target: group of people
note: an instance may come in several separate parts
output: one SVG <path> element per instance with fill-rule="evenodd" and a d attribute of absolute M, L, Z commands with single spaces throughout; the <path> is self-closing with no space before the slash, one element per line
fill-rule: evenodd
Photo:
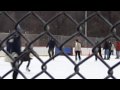
<path fill-rule="evenodd" d="M 18 71 L 20 67 L 24 61 L 28 61 L 28 63 L 26 67 L 26 70 L 30 71 L 29 67 L 30 63 L 30 62 L 32 58 L 30 58 L 30 52 L 25 53 L 20 60 L 17 60 L 17 59 L 21 54 L 22 53 L 21 48 L 21 38 L 19 34 L 14 34 L 13 36 L 9 38 L 6 42 L 6 46 L 7 48 L 6 49 L 8 53 L 8 55 L 6 55 L 6 57 L 5 61 L 11 63 L 11 64 L 13 71 L 13 79 L 16 79 L 18 74 Z M 27 48 L 27 43 L 26 46 Z"/>
<path fill-rule="evenodd" d="M 110 60 L 112 54 L 113 56 L 114 54 L 114 50 L 116 50 L 116 59 L 119 59 L 120 57 L 120 41 L 117 41 L 113 43 L 110 41 L 105 41 L 103 45 L 104 46 L 100 45 L 96 48 L 96 52 L 97 56 L 95 55 L 96 56 L 95 59 L 96 59 L 96 61 L 98 56 L 103 59 L 106 60 Z M 74 50 L 75 54 L 75 60 L 78 61 L 76 60 L 81 60 L 81 55 L 82 51 L 81 48 L 81 44 L 79 40 L 77 38 L 75 41 L 75 46 L 74 44 L 75 48 L 75 52 Z M 49 56 L 50 58 L 54 56 L 54 49 L 56 45 L 55 41 L 53 40 L 55 39 L 52 39 L 48 42 L 47 47 L 49 46 L 49 51 L 48 49 Z M 102 47 L 104 51 L 104 56 L 102 56 Z M 98 41 L 97 40 L 96 44 L 100 43 Z"/>
<path fill-rule="evenodd" d="M 113 56 L 114 54 L 115 49 L 116 51 L 116 59 L 119 59 L 120 57 L 120 41 L 117 41 L 113 43 L 110 41 L 105 41 L 105 43 L 103 45 L 104 55 L 104 59 L 101 52 L 102 48 L 102 47 L 100 44 L 99 47 L 97 49 L 97 54 L 96 59 L 97 61 L 97 56 L 98 56 L 103 59 L 106 60 L 110 60 L 112 54 Z M 97 41 L 97 43 L 98 43 L 98 42 Z"/>
<path fill-rule="evenodd" d="M 26 70 L 29 71 L 30 71 L 29 67 L 31 59 L 33 58 L 30 57 L 30 53 L 29 51 L 25 53 L 24 54 L 20 60 L 17 60 L 18 56 L 20 56 L 22 52 L 21 49 L 21 38 L 19 34 L 16 34 L 14 35 L 8 39 L 6 43 L 7 49 L 8 52 L 10 56 L 8 57 L 7 57 L 6 61 L 11 63 L 11 65 L 14 70 L 13 75 L 13 79 L 16 79 L 18 74 L 18 71 L 17 71 L 24 61 L 28 61 L 28 63 L 26 67 Z M 103 57 L 101 53 L 101 49 L 102 47 L 100 44 L 97 48 L 97 52 L 96 53 L 97 55 L 95 59 L 97 60 L 98 56 L 101 58 L 106 59 L 109 60 L 114 51 L 114 48 L 116 48 L 116 57 L 117 59 L 120 58 L 120 41 L 118 41 L 114 44 L 109 41 L 106 41 L 103 46 L 104 52 L 104 58 Z M 51 38 L 47 44 L 46 47 L 48 47 L 48 53 L 50 58 L 52 58 L 55 54 L 54 50 L 57 45 L 54 39 Z M 81 52 L 82 54 L 81 48 L 81 44 L 77 38 L 75 41 L 74 47 L 75 45 L 75 58 L 76 62 L 78 59 L 80 62 L 81 58 Z M 11 55 L 13 59 L 10 59 L 10 57 Z M 96 42 L 97 45 L 100 42 Z M 27 47 L 27 43 L 25 46 Z M 18 61 L 13 61 L 16 60 Z"/>
<path fill-rule="evenodd" d="M 81 60 L 81 44 L 77 38 L 75 41 L 75 58 L 76 62 L 78 59 Z M 55 41 L 53 40 L 55 39 L 52 39 L 48 42 L 47 47 L 49 47 L 48 52 L 50 58 L 54 56 L 55 52 L 54 51 L 55 46 L 57 45 Z"/>
<path fill-rule="evenodd" d="M 22 47 L 21 44 L 21 36 L 19 34 L 15 34 L 9 38 L 6 42 L 6 46 L 7 48 L 6 49 L 8 53 L 6 56 L 6 57 L 5 61 L 10 63 L 12 67 L 13 71 L 13 77 L 12 75 L 13 79 L 17 79 L 18 73 L 18 71 L 20 67 L 24 61 L 27 61 L 28 63 L 26 67 L 26 70 L 30 72 L 29 65 L 30 67 L 30 63 L 32 58 L 30 56 L 30 52 L 29 51 L 25 51 L 21 58 L 19 59 L 21 60 L 17 59 L 22 53 L 21 48 Z M 48 43 L 46 47 L 49 47 L 48 53 L 49 53 L 50 58 L 54 56 L 54 49 L 56 45 L 55 41 L 52 39 L 48 42 Z M 28 44 L 26 42 L 25 46 L 26 48 Z"/>

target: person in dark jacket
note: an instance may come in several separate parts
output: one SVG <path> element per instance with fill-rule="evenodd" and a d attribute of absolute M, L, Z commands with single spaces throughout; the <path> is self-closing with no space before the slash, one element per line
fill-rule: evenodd
<path fill-rule="evenodd" d="M 111 51 L 111 45 L 110 41 L 108 42 L 107 40 L 104 44 L 103 50 L 104 49 L 105 50 L 104 55 L 104 59 L 110 60 L 108 59 L 110 59 Z"/>
<path fill-rule="evenodd" d="M 20 66 L 21 66 L 23 62 L 28 62 L 27 67 L 26 65 L 26 69 L 29 73 L 30 71 L 29 67 L 30 65 L 32 57 L 31 59 L 30 55 L 30 52 L 26 52 L 21 59 L 21 61 Z M 25 45 L 27 48 L 27 43 Z"/>
<path fill-rule="evenodd" d="M 103 58 L 102 55 L 101 50 L 101 46 L 100 44 L 97 48 L 97 55 L 101 57 L 99 58 Z M 98 44 L 98 41 L 95 43 Z M 97 56 L 96 59 L 97 61 Z"/>
<path fill-rule="evenodd" d="M 111 47 L 112 49 L 112 45 L 111 41 L 107 42 L 109 43 L 109 58 L 108 59 L 112 58 L 111 57 L 112 51 Z"/>
<path fill-rule="evenodd" d="M 54 56 L 54 49 L 56 45 L 56 41 L 55 43 L 54 39 L 51 39 L 48 43 L 46 47 L 49 47 L 48 52 L 50 58 Z"/>
<path fill-rule="evenodd" d="M 19 62 L 18 60 L 15 64 L 15 61 L 13 61 L 20 55 L 21 51 L 21 39 L 20 35 L 16 34 L 14 35 L 10 38 L 8 39 L 6 43 L 7 45 L 7 49 L 8 53 L 12 56 L 14 60 L 13 60 L 11 59 L 7 59 L 7 61 L 11 63 L 12 67 L 13 69 L 14 67 L 13 75 L 13 79 L 16 79 L 18 74 L 17 69 L 19 69 L 18 65 L 19 67 Z"/>

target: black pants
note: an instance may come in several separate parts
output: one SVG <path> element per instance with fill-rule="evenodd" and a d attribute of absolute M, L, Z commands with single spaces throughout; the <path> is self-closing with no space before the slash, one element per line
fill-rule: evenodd
<path fill-rule="evenodd" d="M 54 56 L 54 48 L 49 48 L 48 53 L 50 58 Z"/>
<path fill-rule="evenodd" d="M 29 53 L 25 53 L 25 54 L 21 59 L 20 66 L 21 66 L 23 62 L 28 62 L 27 67 L 26 65 L 26 69 L 30 69 L 29 68 L 31 61 L 32 58 L 30 58 L 30 51 Z"/>
<path fill-rule="evenodd" d="M 101 52 L 102 51 L 98 51 L 98 54 L 97 55 L 98 55 L 102 58 L 103 58 Z M 96 56 L 96 60 L 97 60 L 97 56 Z"/>
<path fill-rule="evenodd" d="M 79 58 L 79 60 L 81 60 L 80 51 L 75 51 L 75 60 L 77 60 L 77 55 Z"/>
<path fill-rule="evenodd" d="M 29 60 L 27 65 L 26 68 L 29 68 L 31 61 L 32 60 Z"/>
<path fill-rule="evenodd" d="M 18 71 L 17 71 L 22 64 L 23 62 L 22 60 L 20 64 L 18 63 L 20 62 L 12 63 L 11 64 L 13 69 L 14 67 L 13 77 L 12 75 L 13 79 L 17 79 L 18 73 Z M 29 69 L 29 67 L 31 60 L 29 60 L 27 65 L 26 68 Z"/>
<path fill-rule="evenodd" d="M 17 63 L 11 63 L 12 67 L 13 68 L 14 68 L 13 74 L 12 78 L 13 76 L 13 79 L 17 79 L 18 73 L 18 71 L 17 71 L 19 68 L 19 62 L 15 62 Z"/>
<path fill-rule="evenodd" d="M 19 68 L 21 66 L 23 62 L 28 62 L 28 63 L 26 67 L 28 70 L 31 62 L 31 60 L 27 60 L 29 61 L 21 61 L 20 66 L 19 64 Z"/>
<path fill-rule="evenodd" d="M 112 50 L 109 50 L 109 58 L 107 59 L 110 59 L 112 54 Z"/>
<path fill-rule="evenodd" d="M 114 55 L 114 50 L 111 50 L 111 55 Z"/>

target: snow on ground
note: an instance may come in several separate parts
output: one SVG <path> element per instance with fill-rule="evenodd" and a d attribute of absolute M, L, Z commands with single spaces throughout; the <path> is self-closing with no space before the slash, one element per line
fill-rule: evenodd
<path fill-rule="evenodd" d="M 70 75 L 74 73 L 74 65 L 64 56 L 59 56 L 57 57 L 53 60 L 47 64 L 47 71 L 53 76 L 54 76 L 55 79 L 64 79 L 68 77 Z M 95 62 L 95 57 L 92 57 L 81 65 L 79 66 L 80 70 L 80 72 L 85 78 L 90 79 L 101 79 L 105 78 L 108 74 L 107 75 L 108 69 L 100 60 L 96 61 Z M 21 65 L 20 69 L 25 75 L 29 80 L 31 78 L 41 71 L 41 65 L 42 65 L 40 61 L 38 61 L 34 56 L 33 58 L 30 65 L 30 70 L 32 71 L 28 72 L 27 73 L 26 68 L 27 62 L 24 62 L 22 66 Z M 7 62 L 4 61 L 4 57 L 1 57 L 0 60 L 0 76 L 2 76 L 7 72 L 10 70 L 11 70 L 11 65 Z M 110 65 L 108 66 L 113 66 L 115 64 L 120 61 L 119 59 L 115 59 L 115 56 L 112 56 L 110 60 L 105 60 L 106 63 Z M 114 71 L 114 74 L 113 75 L 118 79 L 120 79 L 120 65 L 112 71 Z M 50 79 L 49 76 L 44 73 L 43 74 L 37 77 L 36 79 Z M 40 56 L 41 60 L 42 58 L 44 62 L 50 57 L 46 56 Z M 12 79 L 12 73 L 11 73 L 6 77 L 4 78 L 6 79 Z M 75 76 L 70 79 L 80 79 L 82 78 L 77 75 L 75 75 Z M 19 79 L 23 79 L 23 78 L 19 73 L 18 78 Z M 73 56 L 69 56 L 74 60 L 75 57 Z M 82 60 L 83 59 L 87 56 L 82 56 Z M 80 61 L 75 61 L 75 63 L 77 63 Z"/>

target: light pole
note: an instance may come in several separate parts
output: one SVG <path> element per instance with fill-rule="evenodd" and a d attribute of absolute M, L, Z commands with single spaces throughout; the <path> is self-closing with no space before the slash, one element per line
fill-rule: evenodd
<path fill-rule="evenodd" d="M 87 23 L 88 25 L 87 20 L 85 23 L 85 35 L 87 38 Z M 88 11 L 85 11 L 85 20 L 87 19 L 88 15 Z M 87 46 L 87 40 L 86 42 L 86 48 Z"/>
<path fill-rule="evenodd" d="M 9 28 L 9 33 L 10 35 L 11 31 Z"/>

